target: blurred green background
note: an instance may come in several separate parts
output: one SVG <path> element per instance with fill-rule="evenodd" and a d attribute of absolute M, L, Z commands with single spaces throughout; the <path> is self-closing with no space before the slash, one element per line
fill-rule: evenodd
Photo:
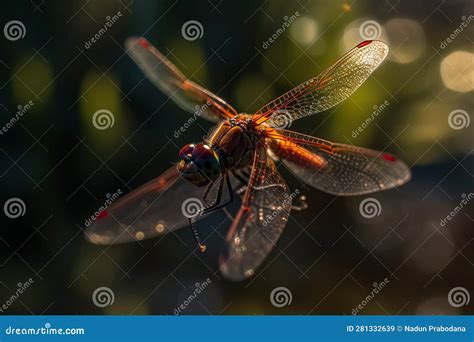
<path fill-rule="evenodd" d="M 472 301 L 458 307 L 450 304 L 448 293 L 459 286 L 474 294 L 473 203 L 466 203 L 444 227 L 440 221 L 474 191 L 473 125 L 474 55 L 474 4 L 470 0 L 436 1 L 263 1 L 94 1 L 25 1 L 3 2 L 0 17 L 4 30 L 0 40 L 0 125 L 7 128 L 0 133 L 0 177 L 2 206 L 10 198 L 20 198 L 25 204 L 24 215 L 13 219 L 1 212 L 0 251 L 0 299 L 6 303 L 30 277 L 35 282 L 1 313 L 20 314 L 172 314 L 195 290 L 195 282 L 213 281 L 181 314 L 351 314 L 386 277 L 389 284 L 359 310 L 360 314 L 474 314 Z M 254 277 L 243 283 L 229 283 L 218 274 L 217 259 L 223 239 L 212 231 L 225 218 L 220 212 L 199 222 L 203 237 L 209 236 L 208 252 L 197 255 L 189 229 L 158 239 L 104 248 L 87 243 L 82 234 L 83 223 L 117 189 L 127 192 L 155 177 L 176 161 L 178 149 L 187 142 L 200 141 L 213 124 L 200 119 L 176 139 L 174 134 L 190 117 L 155 88 L 126 54 L 122 42 L 131 35 L 145 36 L 189 77 L 213 91 L 242 112 L 251 113 L 285 91 L 315 75 L 365 38 L 377 38 L 390 44 L 390 57 L 350 99 L 326 112 L 297 121 L 290 128 L 333 141 L 390 151 L 411 165 L 414 179 L 404 187 L 373 195 L 381 204 L 380 215 L 370 219 L 362 217 L 358 207 L 363 197 L 339 198 L 308 188 L 280 167 L 291 188 L 303 189 L 310 209 L 294 213 L 276 247 Z M 292 293 L 292 303 L 279 309 L 270 303 L 271 290 L 284 286 Z M 104 286 L 114 291 L 114 304 L 99 308 L 92 301 L 93 291 Z M 91 123 L 95 112 L 104 108 L 113 113 L 114 125 L 101 131 Z M 202 24 L 202 36 L 193 40 L 185 39 L 181 27 L 192 19 Z M 19 34 L 5 29 L 12 20 L 20 20 Z M 353 133 L 370 117 L 374 119 L 359 133 Z M 223 237 L 229 222 L 218 228 Z M 25 112 L 11 124 L 18 111 Z M 98 34 L 99 38 L 90 45 L 90 39 Z M 109 22 L 106 33 L 98 33 Z"/>

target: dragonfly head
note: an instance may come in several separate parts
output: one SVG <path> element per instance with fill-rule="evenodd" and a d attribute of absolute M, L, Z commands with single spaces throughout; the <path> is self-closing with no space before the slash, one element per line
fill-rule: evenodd
<path fill-rule="evenodd" d="M 210 146 L 200 143 L 198 144 L 187 144 L 180 150 L 179 155 L 178 170 L 181 176 L 192 183 L 198 186 L 203 186 L 208 184 L 212 181 L 217 179 L 221 173 L 221 165 L 218 154 Z"/>

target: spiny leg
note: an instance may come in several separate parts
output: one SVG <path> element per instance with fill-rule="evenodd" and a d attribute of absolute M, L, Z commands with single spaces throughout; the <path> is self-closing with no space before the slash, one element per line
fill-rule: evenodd
<path fill-rule="evenodd" d="M 242 199 L 243 194 L 244 194 L 248 184 L 248 179 L 249 177 L 245 175 L 243 171 L 242 172 L 243 176 L 238 173 L 239 171 L 240 170 L 235 171 L 233 170 L 231 171 L 234 177 L 238 180 L 241 185 L 240 187 L 235 190 L 235 193 L 241 197 Z"/>
<path fill-rule="evenodd" d="M 189 217 L 189 224 L 195 240 L 197 244 L 200 251 L 204 253 L 206 249 L 206 245 L 202 244 L 199 235 L 198 231 L 195 224 L 196 222 L 196 217 L 202 216 L 221 208 L 226 206 L 231 203 L 234 199 L 233 193 L 229 177 L 225 174 L 219 182 L 218 189 L 215 201 L 208 207 L 203 210 L 195 217 Z M 224 182 L 226 182 L 227 187 L 229 194 L 229 201 L 222 203 L 220 203 L 222 199 L 223 187 Z"/>
<path fill-rule="evenodd" d="M 207 185 L 205 190 L 202 196 L 203 201 L 207 207 L 209 204 L 207 200 L 207 196 L 208 197 L 211 191 L 210 191 L 214 185 L 215 183 L 216 182 L 212 182 Z M 213 205 L 211 204 L 210 204 L 211 206 Z"/>

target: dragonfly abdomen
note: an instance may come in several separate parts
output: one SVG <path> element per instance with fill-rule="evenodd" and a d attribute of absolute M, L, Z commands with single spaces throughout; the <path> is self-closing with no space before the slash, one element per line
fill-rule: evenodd
<path fill-rule="evenodd" d="M 321 169 L 326 166 L 326 162 L 324 158 L 311 152 L 303 147 L 296 144 L 288 140 L 267 139 L 267 141 L 269 146 L 274 153 L 279 157 L 287 160 L 294 163 L 305 166 L 310 167 L 317 169 Z"/>

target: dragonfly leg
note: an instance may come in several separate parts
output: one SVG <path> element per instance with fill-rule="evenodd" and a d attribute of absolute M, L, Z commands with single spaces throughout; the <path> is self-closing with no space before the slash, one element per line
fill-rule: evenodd
<path fill-rule="evenodd" d="M 248 177 L 244 175 L 245 176 L 241 176 L 238 172 L 239 171 L 232 171 L 232 173 L 237 180 L 243 185 L 246 186 L 248 182 Z"/>
<path fill-rule="evenodd" d="M 228 210 L 228 209 L 224 207 L 225 208 L 222 208 L 223 211 L 227 218 L 231 221 L 235 220 L 234 219 L 234 218 Z"/>
<path fill-rule="evenodd" d="M 232 171 L 233 176 L 239 181 L 242 186 L 236 189 L 235 192 L 238 195 L 242 198 L 245 191 L 247 187 L 248 181 L 248 175 L 245 175 L 244 171 L 242 169 L 242 172 L 243 176 L 238 173 L 240 171 Z"/>
<path fill-rule="evenodd" d="M 209 204 L 207 197 L 209 196 L 211 188 L 212 188 L 215 183 L 216 182 L 212 182 L 207 185 L 202 197 L 203 201 L 206 205 L 210 205 Z M 212 204 L 211 205 L 212 207 Z"/>
<path fill-rule="evenodd" d="M 195 225 L 195 221 L 196 222 L 194 218 L 189 218 L 189 225 L 191 229 L 192 233 L 198 247 L 201 252 L 205 252 L 206 248 L 206 245 L 202 244 L 199 235 L 198 231 Z"/>
<path fill-rule="evenodd" d="M 232 189 L 229 177 L 226 174 L 220 181 L 216 198 L 214 202 L 208 207 L 201 211 L 200 216 L 204 215 L 226 206 L 232 202 L 234 198 Z M 192 216 L 189 220 L 189 224 L 195 240 L 197 244 L 200 251 L 204 253 L 206 249 L 206 245 L 202 244 L 199 235 L 199 233 L 196 227 L 196 218 Z M 223 203 L 220 203 L 222 199 L 223 187 L 224 182 L 226 182 L 227 187 L 229 194 L 229 200 Z"/>
<path fill-rule="evenodd" d="M 204 209 L 201 215 L 207 214 L 211 212 L 226 206 L 234 201 L 234 196 L 232 188 L 229 177 L 226 174 L 221 181 L 221 185 L 219 187 L 218 194 L 216 200 L 212 206 Z M 226 183 L 227 188 L 229 195 L 229 200 L 223 203 L 220 203 L 222 198 L 223 186 L 224 180 Z"/>
<path fill-rule="evenodd" d="M 306 202 L 306 196 L 302 195 L 300 196 L 298 196 L 296 200 L 298 201 L 298 205 L 297 203 L 296 205 L 292 203 L 291 210 L 300 211 L 307 209 L 308 205 Z"/>

